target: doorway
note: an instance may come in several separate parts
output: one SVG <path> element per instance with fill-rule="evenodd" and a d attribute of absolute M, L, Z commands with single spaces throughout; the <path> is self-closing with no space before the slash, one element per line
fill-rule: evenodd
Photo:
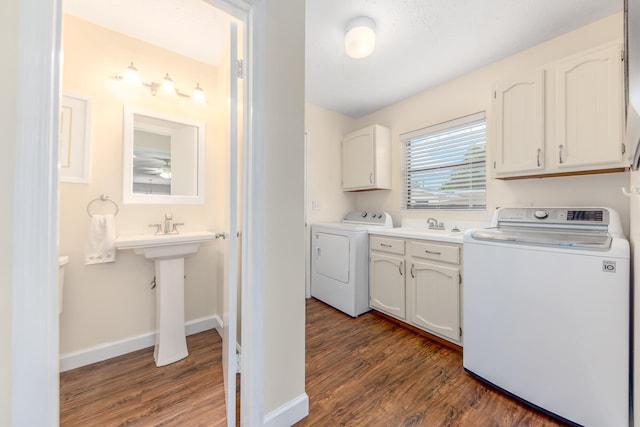
<path fill-rule="evenodd" d="M 57 372 L 58 359 L 57 334 L 57 313 L 54 295 L 56 259 L 57 190 L 55 164 L 57 137 L 59 55 L 57 46 L 60 40 L 61 11 L 59 2 L 53 1 L 44 3 L 27 0 L 21 0 L 20 52 L 30 52 L 27 58 L 19 58 L 18 67 L 24 77 L 19 83 L 21 92 L 36 104 L 37 108 L 18 108 L 19 116 L 26 117 L 31 130 L 26 131 L 26 123 L 19 127 L 19 139 L 27 142 L 20 147 L 21 152 L 17 154 L 18 166 L 25 167 L 16 176 L 16 188 L 29 188 L 35 190 L 29 194 L 25 193 L 16 198 L 15 212 L 34 212 L 15 222 L 17 232 L 24 231 L 21 248 L 16 249 L 14 266 L 16 282 L 13 301 L 14 321 L 11 335 L 34 337 L 31 342 L 17 342 L 13 349 L 14 359 L 12 370 L 14 383 L 23 386 L 15 388 L 12 404 L 14 420 L 19 424 L 32 425 L 53 425 L 57 419 L 57 379 L 50 373 Z M 251 10 L 250 5 L 235 0 L 232 5 L 225 5 L 228 10 L 247 15 Z M 48 33 L 48 37 L 28 37 L 26 28 L 37 28 L 40 35 Z M 31 62 L 38 58 L 45 58 L 43 63 L 38 63 L 39 69 Z M 35 404 L 42 411 L 29 411 Z M 45 370 L 33 372 L 34 365 Z M 35 294 L 41 296 L 35 300 L 31 297 Z M 210 3 L 227 4 L 222 1 Z M 33 137 L 36 132 L 41 138 Z"/>

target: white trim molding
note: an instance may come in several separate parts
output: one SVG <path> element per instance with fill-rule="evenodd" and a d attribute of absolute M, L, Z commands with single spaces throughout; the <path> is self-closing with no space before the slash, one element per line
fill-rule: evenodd
<path fill-rule="evenodd" d="M 17 0 L 18 9 L 17 104 L 16 140 L 8 143 L 15 144 L 13 200 L 5 201 L 13 210 L 13 267 L 13 276 L 11 286 L 12 297 L 11 346 L 11 426 L 57 427 L 59 418 L 59 379 L 57 355 L 58 345 L 58 319 L 56 289 L 57 254 L 56 245 L 57 215 L 57 164 L 59 105 L 61 0 Z"/>
<path fill-rule="evenodd" d="M 72 353 L 67 353 L 60 356 L 60 371 L 62 372 L 105 360 L 135 351 L 154 346 L 156 341 L 156 332 L 150 332 L 138 336 L 111 342 Z M 222 326 L 221 319 L 217 316 L 209 316 L 192 320 L 185 323 L 185 331 L 187 336 L 208 330 L 215 329 L 220 334 Z"/>
<path fill-rule="evenodd" d="M 266 427 L 278 427 L 291 426 L 301 420 L 309 414 L 309 399 L 307 394 L 304 393 L 271 412 L 265 415 L 263 426 Z"/>

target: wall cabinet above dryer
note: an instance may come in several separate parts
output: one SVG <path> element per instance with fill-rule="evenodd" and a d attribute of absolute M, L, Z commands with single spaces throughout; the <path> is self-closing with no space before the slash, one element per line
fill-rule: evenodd
<path fill-rule="evenodd" d="M 373 125 L 366 128 L 356 131 L 345 136 L 342 142 L 342 185 L 344 191 L 357 191 L 387 189 L 391 189 L 390 138 L 390 129 L 379 125 Z"/>
<path fill-rule="evenodd" d="M 617 42 L 601 46 L 558 61 L 536 70 L 509 78 L 495 84 L 493 94 L 493 110 L 494 133 L 492 144 L 493 162 L 492 167 L 495 178 L 511 178 L 537 176 L 551 176 L 616 171 L 629 166 L 624 157 L 623 132 L 623 95 L 622 46 Z"/>

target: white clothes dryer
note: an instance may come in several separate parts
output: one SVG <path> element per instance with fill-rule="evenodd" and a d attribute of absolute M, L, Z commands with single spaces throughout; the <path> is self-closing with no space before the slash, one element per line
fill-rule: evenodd
<path fill-rule="evenodd" d="M 313 224 L 312 229 L 311 296 L 316 298 L 353 317 L 369 311 L 368 262 L 369 242 L 368 233 L 371 228 L 393 228 L 392 218 L 388 213 L 380 211 L 354 211 L 346 215 L 342 222 Z"/>

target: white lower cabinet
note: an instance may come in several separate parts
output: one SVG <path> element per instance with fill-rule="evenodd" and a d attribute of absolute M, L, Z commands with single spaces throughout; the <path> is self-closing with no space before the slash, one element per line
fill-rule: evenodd
<path fill-rule="evenodd" d="M 404 257 L 394 256 L 372 253 L 370 257 L 370 306 L 401 319 L 405 320 L 405 290 L 404 267 Z"/>
<path fill-rule="evenodd" d="M 459 297 L 460 273 L 459 269 L 427 262 L 411 260 L 411 274 L 408 278 L 407 286 L 408 290 L 407 298 L 408 314 L 410 323 L 456 342 L 460 341 Z"/>
<path fill-rule="evenodd" d="M 390 315 L 418 328 L 461 346 L 461 288 L 462 284 L 461 267 L 461 244 L 378 236 L 372 235 L 370 239 L 370 307 Z"/>
<path fill-rule="evenodd" d="M 406 298 L 405 285 L 405 243 L 403 239 L 387 238 L 370 236 L 370 257 L 369 292 L 371 308 L 381 311 L 403 320 L 405 319 L 405 302 Z"/>

